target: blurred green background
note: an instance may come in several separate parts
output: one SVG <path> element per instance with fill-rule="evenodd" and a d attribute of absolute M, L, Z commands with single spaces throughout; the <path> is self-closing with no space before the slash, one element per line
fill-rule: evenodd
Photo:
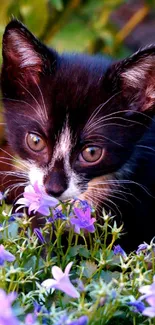
<path fill-rule="evenodd" d="M 83 0 L 0 0 L 0 36 L 1 40 L 6 24 L 10 21 L 11 17 L 15 17 L 22 21 L 30 30 L 44 42 L 60 51 L 76 51 L 92 53 L 105 53 L 118 58 L 124 57 L 140 47 L 150 43 L 155 43 L 155 13 L 155 0 L 148 0 L 144 1 L 140 0 Z M 2 145 L 4 138 L 4 131 L 0 125 L 0 141 Z M 2 62 L 1 51 L 1 41 L 0 44 L 0 63 Z"/>
<path fill-rule="evenodd" d="M 5 26 L 12 17 L 16 17 L 29 27 L 28 28 L 44 42 L 60 51 L 85 51 L 91 53 L 101 52 L 110 54 L 118 57 L 122 57 L 130 52 L 130 48 L 126 45 L 125 40 L 147 16 L 154 14 L 155 2 L 149 0 L 145 1 L 115 0 L 0 0 L 0 38 L 2 36 Z"/>

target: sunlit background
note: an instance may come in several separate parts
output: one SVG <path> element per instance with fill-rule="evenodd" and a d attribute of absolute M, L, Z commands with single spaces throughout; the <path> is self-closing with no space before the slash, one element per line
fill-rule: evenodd
<path fill-rule="evenodd" d="M 130 54 L 146 44 L 155 43 L 155 0 L 149 0 L 145 1 L 139 0 L 68 0 L 0 0 L 0 39 L 2 37 L 5 27 L 12 17 L 16 17 L 21 21 L 38 37 L 44 42 L 59 51 L 72 51 L 107 54 L 117 58 L 121 58 Z M 0 125 L 0 147 L 8 150 L 5 138 L 4 126 Z M 0 169 L 7 169 L 5 164 L 5 167 L 0 164 Z M 3 61 L 0 53 L 0 63 Z"/>

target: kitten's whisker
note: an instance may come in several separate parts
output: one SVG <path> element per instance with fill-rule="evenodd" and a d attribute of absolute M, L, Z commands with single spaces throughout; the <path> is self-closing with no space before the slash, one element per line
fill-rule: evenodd
<path fill-rule="evenodd" d="M 90 125 L 88 124 L 91 124 L 91 121 L 95 118 L 98 113 L 99 115 L 99 113 L 104 106 L 109 103 L 110 99 L 111 100 L 115 97 L 117 97 L 115 96 L 119 94 L 123 91 L 120 91 L 118 92 L 113 95 L 105 102 L 99 105 L 93 112 L 87 121 L 87 122 L 83 130 L 84 131 L 86 127 Z"/>
<path fill-rule="evenodd" d="M 16 158 L 5 150 L 1 148 L 0 149 L 0 150 L 6 154 L 10 157 L 15 161 L 18 163 L 21 163 L 19 164 L 23 165 L 23 167 L 27 168 L 26 164 L 23 163 L 23 161 L 21 162 L 22 161 Z"/>
<path fill-rule="evenodd" d="M 20 100 L 8 98 L 3 98 L 3 101 L 6 101 L 4 100 L 9 101 L 17 102 L 25 104 L 34 110 L 35 112 L 41 120 L 42 122 L 42 116 L 35 107 L 34 107 L 29 103 L 23 100 Z M 22 114 L 21 114 L 22 116 L 24 115 Z"/>
<path fill-rule="evenodd" d="M 10 98 L 3 98 L 3 101 L 8 101 L 17 102 L 25 104 L 33 109 L 35 112 L 39 117 L 39 119 L 40 117 L 42 121 L 42 117 L 37 110 L 37 109 L 30 104 L 23 100 L 21 100 Z M 23 115 L 22 113 L 21 115 Z"/>
<path fill-rule="evenodd" d="M 35 121 L 36 124 L 36 121 L 39 126 L 40 124 L 41 129 L 45 130 L 45 134 L 46 132 L 45 126 L 42 122 L 42 119 L 38 120 L 37 118 L 37 120 L 34 118 L 30 116 L 28 116 L 30 121 Z M 24 115 L 20 113 L 16 113 L 16 115 L 22 116 Z"/>
<path fill-rule="evenodd" d="M 0 162 L 3 164 L 8 164 L 18 171 L 20 169 L 23 173 L 27 174 L 25 173 L 25 169 L 23 169 L 23 164 L 20 165 L 22 166 L 19 166 L 20 162 L 19 160 L 18 165 L 13 164 L 13 163 L 13 159 L 6 157 L 1 157 Z M 9 161 L 11 161 L 12 163 L 11 165 L 11 163 L 7 163 L 6 160 Z M 28 169 L 25 165 L 24 168 L 26 168 L 28 171 Z"/>
<path fill-rule="evenodd" d="M 103 120 L 103 119 L 99 121 L 94 122 L 94 124 L 88 128 L 87 133 L 88 134 L 94 131 L 95 128 L 95 131 L 101 128 L 108 126 L 117 126 L 126 128 L 127 127 L 131 127 L 135 124 L 139 125 L 144 126 L 147 128 L 145 129 L 149 129 L 149 127 L 142 123 L 137 121 L 126 119 L 122 117 L 112 117 L 108 118 Z M 108 121 L 110 120 L 119 120 L 127 122 L 131 122 L 132 124 L 130 125 L 112 122 L 113 123 L 105 123 L 107 124 L 103 123 Z"/>
<path fill-rule="evenodd" d="M 45 114 L 46 121 L 48 121 L 48 116 L 46 107 L 45 102 L 42 91 L 41 90 L 41 89 L 37 83 L 35 83 L 38 89 L 41 96 L 42 101 Z"/>
<path fill-rule="evenodd" d="M 146 114 L 140 111 L 134 111 L 134 113 L 132 109 L 127 109 L 125 110 L 121 110 L 113 112 L 102 117 L 101 118 L 105 119 L 110 117 L 114 115 L 114 116 L 119 114 L 126 113 L 132 113 L 133 116 L 133 113 L 139 115 L 140 115 L 147 118 L 151 121 L 154 122 L 154 119 L 149 116 Z"/>
<path fill-rule="evenodd" d="M 143 145 L 136 145 L 136 147 L 138 147 L 150 150 L 151 151 L 155 152 L 155 149 L 154 149 L 151 147 Z"/>
<path fill-rule="evenodd" d="M 14 168 L 15 166 L 15 165 L 2 160 L 0 160 L 0 163 L 4 163 L 2 164 L 10 166 Z M 18 169 L 22 171 L 24 170 L 18 166 Z"/>
<path fill-rule="evenodd" d="M 85 138 L 88 140 L 92 138 L 92 142 L 94 138 L 97 144 L 97 142 L 101 142 L 100 139 L 104 139 L 103 140 L 105 139 L 119 146 L 123 147 L 123 145 L 115 141 L 110 138 L 103 135 L 98 134 L 89 135 L 89 133 L 91 134 L 91 132 L 88 133 L 88 136 Z M 99 140 L 98 141 L 97 136 L 99 136 Z"/>
<path fill-rule="evenodd" d="M 42 118 L 46 124 L 46 121 L 44 115 L 42 111 L 42 107 L 41 106 L 37 100 L 29 90 L 25 87 L 23 85 L 21 82 L 19 82 L 22 88 L 26 91 L 27 91 L 27 92 L 32 98 L 36 103 L 38 108 L 39 108 L 40 114 L 41 117 L 42 115 Z"/>

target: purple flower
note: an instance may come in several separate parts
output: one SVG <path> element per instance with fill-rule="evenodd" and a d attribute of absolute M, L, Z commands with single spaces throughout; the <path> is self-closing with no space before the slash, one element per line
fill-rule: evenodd
<path fill-rule="evenodd" d="M 140 297 L 141 300 L 145 299 L 145 300 L 150 306 L 145 308 L 142 313 L 143 315 L 151 317 L 155 317 L 155 275 L 153 278 L 153 283 L 150 285 L 146 285 L 139 288 L 140 293 L 144 294 Z"/>
<path fill-rule="evenodd" d="M 120 245 L 116 245 L 115 247 L 114 245 L 113 253 L 114 251 L 114 255 L 120 255 L 125 258 L 127 258 L 127 256 L 125 252 L 121 247 Z"/>
<path fill-rule="evenodd" d="M 81 207 L 80 208 L 84 211 L 86 211 L 87 208 L 91 206 L 89 204 L 86 200 L 82 200 L 78 198 L 75 198 L 73 202 L 73 204 L 76 202 L 80 203 L 77 205 Z"/>
<path fill-rule="evenodd" d="M 88 231 L 89 232 L 94 232 L 95 230 L 94 223 L 96 220 L 95 218 L 91 218 L 91 208 L 88 206 L 85 210 L 85 211 L 78 208 L 74 208 L 74 212 L 76 216 L 77 217 L 72 217 L 70 218 L 70 222 L 74 227 L 75 232 L 79 234 L 80 233 L 80 229 L 84 229 Z"/>
<path fill-rule="evenodd" d="M 142 313 L 144 311 L 145 307 L 144 303 L 142 301 L 136 300 L 132 302 L 130 302 L 126 303 L 130 306 L 133 306 L 134 307 L 134 311 L 137 312 Z"/>
<path fill-rule="evenodd" d="M 44 187 L 36 182 L 35 183 L 32 187 L 32 185 L 29 185 L 25 187 L 23 195 L 24 197 L 17 200 L 16 204 L 18 204 L 22 205 L 15 210 L 18 210 L 23 207 L 28 207 L 28 211 L 29 215 L 33 210 L 34 212 L 34 213 L 38 211 L 40 213 L 46 216 L 48 216 L 50 213 L 50 208 L 55 207 L 58 203 L 59 201 L 53 197 L 50 196 L 45 192 Z"/>
<path fill-rule="evenodd" d="M 3 289 L 0 289 L 0 325 L 19 325 L 19 323 L 17 319 L 13 314 L 13 312 L 11 306 L 13 302 L 16 298 L 17 296 L 16 294 L 12 292 L 7 295 Z"/>
<path fill-rule="evenodd" d="M 68 323 L 67 325 L 84 325 L 88 324 L 88 317 L 86 316 L 82 316 L 76 320 L 74 320 Z"/>
<path fill-rule="evenodd" d="M 3 198 L 3 194 L 4 193 L 0 192 L 0 202 Z"/>
<path fill-rule="evenodd" d="M 38 228 L 34 228 L 34 232 L 38 239 L 41 244 L 42 244 L 46 243 L 45 239 L 42 234 L 40 230 Z"/>
<path fill-rule="evenodd" d="M 155 295 L 155 275 L 153 278 L 153 283 L 150 285 L 146 285 L 139 288 L 139 292 L 143 294 L 143 297 L 142 295 L 141 299 L 145 299 L 149 296 Z"/>
<path fill-rule="evenodd" d="M 80 295 L 79 294 L 75 287 L 72 284 L 69 278 L 69 273 L 72 266 L 73 262 L 70 262 L 66 267 L 64 273 L 63 272 L 59 267 L 55 266 L 52 267 L 52 274 L 54 279 L 48 279 L 44 281 L 43 280 L 42 286 L 43 286 L 48 289 L 52 288 L 60 290 L 64 292 L 70 296 L 74 298 L 79 298 Z"/>
<path fill-rule="evenodd" d="M 65 215 L 64 215 L 60 209 L 56 208 L 53 210 L 53 221 L 57 220 L 58 219 L 66 220 L 67 219 Z"/>
<path fill-rule="evenodd" d="M 139 245 L 137 250 L 136 253 L 138 256 L 140 252 L 145 251 L 148 249 L 149 245 L 146 243 L 141 244 Z"/>
<path fill-rule="evenodd" d="M 142 314 L 144 315 L 153 318 L 151 317 L 155 317 L 155 307 L 146 307 L 143 312 Z"/>
<path fill-rule="evenodd" d="M 28 313 L 25 318 L 25 325 L 33 325 L 34 324 L 36 320 L 36 316 L 31 313 Z"/>
<path fill-rule="evenodd" d="M 3 266 L 5 261 L 12 262 L 15 260 L 15 256 L 6 250 L 5 249 L 3 245 L 1 243 L 0 248 L 0 265 Z"/>

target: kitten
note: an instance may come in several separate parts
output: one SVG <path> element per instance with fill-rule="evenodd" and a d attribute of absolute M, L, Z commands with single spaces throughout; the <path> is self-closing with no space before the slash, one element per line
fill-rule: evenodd
<path fill-rule="evenodd" d="M 25 178 L 25 173 L 32 184 L 36 179 L 44 185 L 47 193 L 61 200 L 72 199 L 76 197 L 87 199 L 89 203 L 95 205 L 99 215 L 103 207 L 108 211 L 111 210 L 117 221 L 124 224 L 124 231 L 126 235 L 122 237 L 124 248 L 135 249 L 137 245 L 144 241 L 150 241 L 155 234 L 155 230 L 153 225 L 155 200 L 155 129 L 153 119 L 155 111 L 155 46 L 150 46 L 139 51 L 128 58 L 118 62 L 113 62 L 105 57 L 82 54 L 58 54 L 55 50 L 50 49 L 33 36 L 29 30 L 17 20 L 13 20 L 6 27 L 3 38 L 3 61 L 1 77 L 1 83 L 7 128 L 7 135 L 11 147 L 18 156 L 23 159 L 24 171 L 18 174 Z"/>

